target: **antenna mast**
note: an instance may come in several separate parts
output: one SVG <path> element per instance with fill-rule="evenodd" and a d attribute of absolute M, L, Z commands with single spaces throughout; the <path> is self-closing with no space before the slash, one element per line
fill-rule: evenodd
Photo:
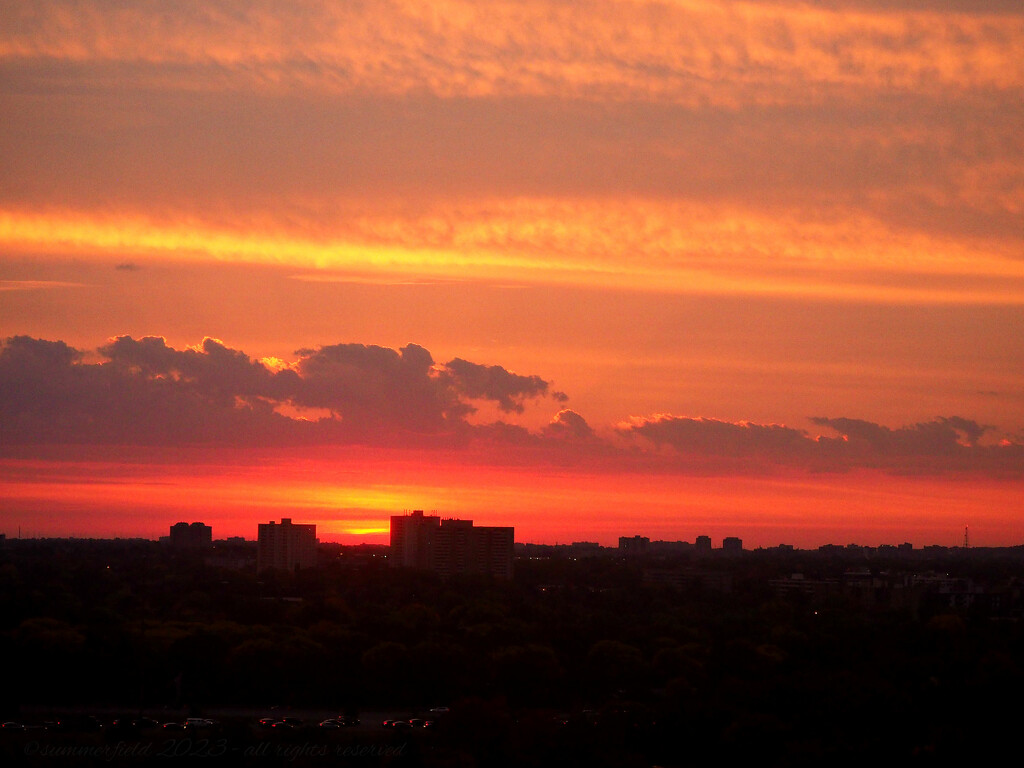
<path fill-rule="evenodd" d="M 969 549 L 970 546 L 969 541 L 969 526 L 965 526 L 964 539 L 964 543 L 963 545 L 965 549 Z"/>

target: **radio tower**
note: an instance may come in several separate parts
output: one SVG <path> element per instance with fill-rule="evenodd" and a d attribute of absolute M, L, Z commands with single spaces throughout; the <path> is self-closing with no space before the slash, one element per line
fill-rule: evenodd
<path fill-rule="evenodd" d="M 964 549 L 969 549 L 969 526 L 965 526 L 964 539 Z"/>

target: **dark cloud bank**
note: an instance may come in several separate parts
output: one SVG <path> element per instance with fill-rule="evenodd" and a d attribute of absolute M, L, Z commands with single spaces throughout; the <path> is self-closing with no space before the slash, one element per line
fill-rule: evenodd
<path fill-rule="evenodd" d="M 832 472 L 861 467 L 916 473 L 974 471 L 1019 476 L 1024 468 L 1024 445 L 995 437 L 995 429 L 958 416 L 893 429 L 858 419 L 815 417 L 810 421 L 830 433 L 818 436 L 790 427 L 660 415 L 633 419 L 600 437 L 577 412 L 560 407 L 567 397 L 537 375 L 518 375 L 498 365 L 482 365 L 458 358 L 439 365 L 425 348 L 411 344 L 398 350 L 359 344 L 340 344 L 296 351 L 296 360 L 287 367 L 272 367 L 209 337 L 198 347 L 175 350 L 159 337 L 118 337 L 97 350 L 101 360 L 87 363 L 85 354 L 60 342 L 18 336 L 6 339 L 0 349 L 0 445 L 267 445 L 271 446 L 357 444 L 414 447 L 457 447 L 476 442 L 514 449 L 541 448 L 560 461 L 600 456 L 622 461 L 621 469 L 635 469 L 646 460 L 663 469 L 769 470 L 780 466 Z M 487 424 L 472 423 L 479 403 L 490 403 L 506 414 L 521 414 L 530 402 L 546 402 L 559 412 L 537 433 L 501 420 Z"/>
<path fill-rule="evenodd" d="M 424 440 L 467 439 L 474 429 L 467 420 L 479 402 L 492 401 L 502 412 L 521 413 L 527 401 L 546 397 L 561 401 L 564 395 L 550 391 L 548 382 L 536 376 L 519 376 L 499 366 L 481 365 L 459 359 L 438 366 L 425 348 L 411 344 L 398 350 L 359 344 L 342 344 L 299 350 L 292 366 L 276 370 L 209 337 L 197 348 L 173 349 L 161 337 L 118 337 L 97 350 L 103 361 L 86 363 L 84 353 L 59 342 L 20 336 L 7 339 L 0 350 L 0 424 L 7 444 L 74 443 L 181 444 L 196 443 L 259 444 L 376 443 L 418 444 Z"/>
<path fill-rule="evenodd" d="M 718 464 L 786 464 L 820 472 L 833 472 L 859 468 L 874 468 L 903 474 L 924 474 L 963 471 L 982 471 L 1002 475 L 1018 476 L 1024 473 L 1024 445 L 1005 439 L 981 442 L 995 428 L 959 417 L 939 418 L 894 429 L 867 421 L 848 418 L 811 417 L 809 421 L 836 434 L 812 436 L 805 431 L 781 425 L 724 422 L 717 420 L 660 415 L 631 421 L 618 427 L 621 434 L 642 438 L 656 446 L 670 449 L 682 456 L 713 456 Z"/>

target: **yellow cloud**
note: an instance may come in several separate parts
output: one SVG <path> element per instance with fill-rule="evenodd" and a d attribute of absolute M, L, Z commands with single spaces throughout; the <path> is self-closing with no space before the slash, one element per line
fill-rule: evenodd
<path fill-rule="evenodd" d="M 1024 265 L 1014 257 L 1015 242 L 958 239 L 917 231 L 896 231 L 874 219 L 835 211 L 808 218 L 799 210 L 764 212 L 735 207 L 674 201 L 531 199 L 465 203 L 404 215 L 384 211 L 347 216 L 333 230 L 311 237 L 301 222 L 264 221 L 253 229 L 248 221 L 236 228 L 195 219 L 155 221 L 138 215 L 101 216 L 80 212 L 36 214 L 0 209 L 0 241 L 10 252 L 81 253 L 113 259 L 149 257 L 190 261 L 224 261 L 288 265 L 313 272 L 299 277 L 319 279 L 353 275 L 358 279 L 387 282 L 412 279 L 476 280 L 626 288 L 687 293 L 762 293 L 890 301 L 1024 302 Z"/>

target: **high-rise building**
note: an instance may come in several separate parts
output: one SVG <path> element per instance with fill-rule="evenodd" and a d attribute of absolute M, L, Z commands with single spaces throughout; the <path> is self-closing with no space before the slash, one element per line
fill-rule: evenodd
<path fill-rule="evenodd" d="M 411 515 L 391 516 L 391 549 L 389 557 L 392 566 L 429 570 L 446 577 L 463 573 L 489 573 L 497 578 L 508 579 L 512 577 L 514 527 L 476 527 L 471 520 L 443 519 L 435 515 L 424 515 L 423 510 L 415 510 Z"/>
<path fill-rule="evenodd" d="M 643 554 L 647 552 L 650 546 L 650 538 L 638 535 L 630 537 L 620 537 L 618 547 L 621 554 L 628 555 L 634 555 Z"/>
<path fill-rule="evenodd" d="M 694 549 L 697 554 L 707 554 L 711 552 L 712 548 L 712 542 L 710 537 L 705 535 L 701 535 L 696 537 Z"/>
<path fill-rule="evenodd" d="M 725 537 L 723 540 L 723 544 L 722 548 L 724 552 L 732 554 L 743 552 L 742 540 L 738 537 L 731 536 L 733 537 Z"/>
<path fill-rule="evenodd" d="M 423 510 L 415 510 L 410 515 L 392 516 L 390 526 L 390 545 L 389 562 L 394 567 L 429 569 L 432 531 L 440 528 L 441 518 L 436 515 L 424 515 Z"/>
<path fill-rule="evenodd" d="M 202 548 L 212 546 L 212 528 L 200 522 L 194 522 L 190 524 L 183 522 L 178 522 L 170 527 L 168 542 L 173 546 L 181 548 Z"/>
<path fill-rule="evenodd" d="M 257 570 L 275 569 L 292 571 L 299 569 L 315 567 L 317 560 L 317 549 L 316 526 L 312 524 L 293 524 L 290 518 L 283 518 L 280 524 L 272 522 L 258 525 Z"/>

